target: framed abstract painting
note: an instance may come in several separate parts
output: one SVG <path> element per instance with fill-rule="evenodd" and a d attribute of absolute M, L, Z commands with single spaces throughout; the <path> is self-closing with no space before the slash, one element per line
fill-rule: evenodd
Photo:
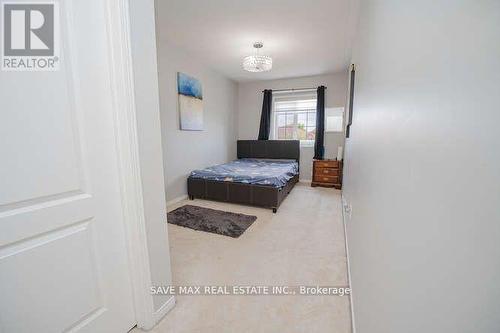
<path fill-rule="evenodd" d="M 182 130 L 203 131 L 203 97 L 201 84 L 199 80 L 183 73 L 177 72 L 178 99 L 180 116 L 180 129 Z"/>

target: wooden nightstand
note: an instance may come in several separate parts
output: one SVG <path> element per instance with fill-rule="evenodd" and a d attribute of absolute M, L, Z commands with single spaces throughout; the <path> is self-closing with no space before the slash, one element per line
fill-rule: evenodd
<path fill-rule="evenodd" d="M 313 187 L 317 186 L 326 187 L 333 187 L 337 189 L 341 189 L 342 181 L 342 161 L 334 160 L 313 160 L 313 176 L 311 186 Z"/>

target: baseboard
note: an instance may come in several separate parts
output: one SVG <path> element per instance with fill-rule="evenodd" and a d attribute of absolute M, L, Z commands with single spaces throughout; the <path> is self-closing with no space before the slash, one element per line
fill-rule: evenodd
<path fill-rule="evenodd" d="M 352 283 L 351 276 L 349 251 L 347 233 L 347 225 L 346 218 L 347 212 L 346 214 L 345 208 L 347 205 L 345 197 L 342 192 L 341 196 L 342 212 L 342 217 L 344 229 L 345 248 L 346 254 L 347 273 L 349 288 L 351 288 L 351 293 L 349 294 L 351 313 L 351 319 L 352 333 L 356 333 L 355 316 L 354 311 L 353 300 L 353 296 Z"/>
<path fill-rule="evenodd" d="M 176 303 L 175 296 L 171 296 L 158 310 L 153 313 L 153 318 L 155 326 L 157 324 L 158 324 L 161 319 L 171 310 L 172 310 Z"/>
<path fill-rule="evenodd" d="M 175 198 L 166 202 L 166 205 L 167 207 L 177 203 L 184 200 L 188 198 L 188 197 L 187 193 L 186 195 L 183 195 Z"/>

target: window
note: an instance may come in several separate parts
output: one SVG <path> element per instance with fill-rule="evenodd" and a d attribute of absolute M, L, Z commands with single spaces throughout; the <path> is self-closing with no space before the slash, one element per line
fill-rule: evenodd
<path fill-rule="evenodd" d="M 314 145 L 316 126 L 316 96 L 308 95 L 296 95 L 279 96 L 274 98 L 273 109 L 273 115 L 272 138 L 279 140 L 301 140 L 301 145 Z"/>
<path fill-rule="evenodd" d="M 325 132 L 343 132 L 343 122 L 344 108 L 326 108 L 325 111 Z"/>

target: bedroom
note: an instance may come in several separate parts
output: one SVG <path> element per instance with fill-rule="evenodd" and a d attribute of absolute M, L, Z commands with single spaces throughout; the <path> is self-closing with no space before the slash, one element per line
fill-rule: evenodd
<path fill-rule="evenodd" d="M 350 70 L 347 28 L 351 23 L 348 15 L 341 14 L 349 11 L 349 1 L 321 1 L 313 8 L 300 1 L 277 2 L 265 5 L 288 7 L 289 11 L 278 19 L 270 12 L 255 14 L 264 3 L 254 2 L 246 3 L 183 1 L 156 1 L 156 28 L 161 127 L 172 273 L 173 285 L 257 285 L 280 286 L 318 285 L 348 287 L 340 192 L 341 182 L 341 169 L 324 168 L 324 179 L 336 179 L 326 187 L 312 187 L 314 158 L 341 162 L 345 131 L 344 112 L 347 102 Z M 263 331 L 280 331 L 295 325 L 319 331 L 334 328 L 339 332 L 348 332 L 350 328 L 349 295 L 326 298 L 312 296 L 308 305 L 286 305 L 293 296 L 261 296 L 251 303 L 246 296 L 219 297 L 207 302 L 197 297 L 176 295 L 177 305 L 159 326 L 163 330 L 242 331 L 252 329 Z M 186 119 L 184 96 L 186 81 L 200 94 L 202 115 L 195 125 Z M 253 72 L 243 69 L 244 58 L 256 54 L 272 57 L 271 70 Z M 315 152 L 318 87 L 322 92 L 324 138 L 321 152 Z M 271 320 L 272 312 L 263 311 L 263 307 L 283 307 L 290 312 L 315 312 L 308 319 L 293 315 L 278 316 L 278 321 Z M 225 228 L 221 219 L 231 219 L 231 212 L 257 219 L 236 229 L 237 217 Z M 301 19 L 303 23 L 291 28 L 284 23 Z M 318 44 L 318 40 L 332 38 L 336 43 Z M 285 168 L 274 173 L 268 163 Z M 233 319 L 233 324 L 220 322 L 226 316 Z M 300 267 L 303 273 L 291 274 L 295 267 Z M 201 211 L 199 207 L 213 209 L 223 212 Z M 290 168 L 284 159 L 297 161 Z M 322 23 L 308 25 L 316 17 Z M 269 90 L 271 96 L 265 97 L 263 92 Z M 301 246 L 295 242 L 302 238 Z M 189 321 L 185 316 L 189 308 Z"/>
<path fill-rule="evenodd" d="M 415 333 L 500 332 L 500 253 L 498 245 L 500 237 L 500 130 L 500 1 L 494 0 L 311 0 L 209 0 L 0 0 L 0 44 L 0 332 L 208 333 L 258 332 Z"/>

